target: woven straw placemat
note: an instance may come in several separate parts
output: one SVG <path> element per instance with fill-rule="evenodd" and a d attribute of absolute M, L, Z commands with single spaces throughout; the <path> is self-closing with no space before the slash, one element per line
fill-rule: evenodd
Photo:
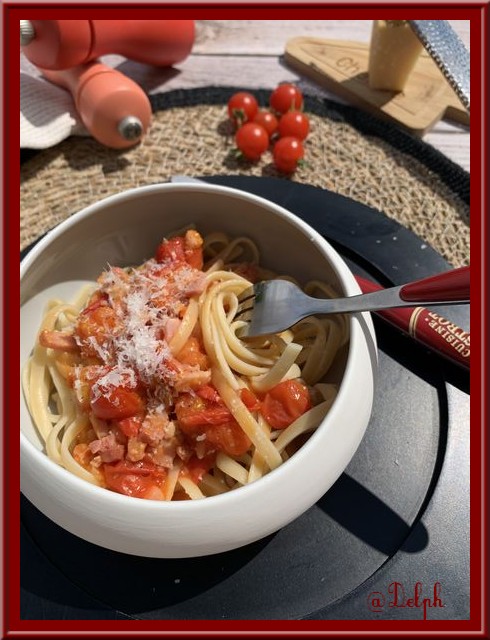
<path fill-rule="evenodd" d="M 227 118 L 226 103 L 234 89 L 210 87 L 203 89 L 175 91 L 151 97 L 154 113 L 150 131 L 137 147 L 121 152 L 106 148 L 90 138 L 72 137 L 52 148 L 36 154 L 21 164 L 21 250 L 72 214 L 104 197 L 133 187 L 167 181 L 174 175 L 180 174 L 192 176 L 228 175 L 279 176 L 268 151 L 256 165 L 236 158 L 233 153 L 234 143 L 232 126 Z M 407 227 L 435 249 L 453 266 L 468 265 L 470 256 L 469 210 L 469 175 L 430 146 L 392 126 L 355 109 L 309 96 L 305 101 L 305 111 L 310 115 L 311 129 L 306 144 L 306 164 L 292 176 L 282 178 L 325 188 L 375 208 Z M 267 103 L 267 92 L 253 90 L 262 105 Z"/>

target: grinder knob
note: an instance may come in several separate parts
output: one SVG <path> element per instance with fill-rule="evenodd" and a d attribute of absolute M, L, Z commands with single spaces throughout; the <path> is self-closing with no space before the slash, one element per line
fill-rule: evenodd
<path fill-rule="evenodd" d="M 40 69 L 48 80 L 67 89 L 72 93 L 76 107 L 85 126 L 95 139 L 108 147 L 120 149 L 135 145 L 147 131 L 151 120 L 151 106 L 148 98 L 142 89 L 132 80 L 115 70 L 97 61 L 60 71 Z"/>

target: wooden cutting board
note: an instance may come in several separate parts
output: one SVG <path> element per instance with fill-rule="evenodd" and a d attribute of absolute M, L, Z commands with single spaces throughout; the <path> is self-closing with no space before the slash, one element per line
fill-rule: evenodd
<path fill-rule="evenodd" d="M 369 44 L 350 41 L 327 40 L 311 37 L 298 37 L 287 41 L 285 52 L 285 60 L 292 67 L 330 91 L 342 97 L 348 102 L 401 125 L 417 135 L 422 136 L 442 119 L 448 119 L 469 126 L 469 115 L 430 56 L 424 51 L 420 56 L 403 92 L 397 92 L 370 89 L 368 81 Z"/>

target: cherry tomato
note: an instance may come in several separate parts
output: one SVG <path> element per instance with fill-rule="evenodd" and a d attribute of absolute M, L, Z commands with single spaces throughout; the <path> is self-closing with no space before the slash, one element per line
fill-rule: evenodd
<path fill-rule="evenodd" d="M 162 263 L 185 262 L 185 243 L 183 237 L 178 236 L 173 238 L 163 240 L 157 248 L 155 258 L 158 263 Z"/>
<path fill-rule="evenodd" d="M 269 143 L 269 137 L 265 129 L 259 125 L 251 122 L 243 125 L 237 132 L 235 137 L 236 143 L 238 148 L 246 159 L 253 161 L 259 160 L 263 153 L 268 149 Z"/>
<path fill-rule="evenodd" d="M 202 246 L 190 246 L 186 238 L 182 236 L 177 236 L 172 238 L 163 240 L 157 248 L 155 258 L 158 263 L 169 264 L 180 262 L 185 262 L 194 268 L 201 269 L 203 265 L 203 255 Z"/>
<path fill-rule="evenodd" d="M 276 117 L 272 112 L 263 110 L 257 113 L 254 118 L 253 122 L 260 125 L 268 132 L 269 138 L 277 131 L 278 125 L 278 121 Z"/>
<path fill-rule="evenodd" d="M 211 385 L 204 385 L 195 390 L 195 393 L 200 397 L 211 402 L 222 403 L 222 401 L 216 389 Z"/>
<path fill-rule="evenodd" d="M 231 119 L 239 126 L 246 122 L 252 121 L 258 110 L 258 104 L 256 98 L 251 94 L 247 92 L 238 92 L 233 94 L 228 103 L 228 113 Z"/>
<path fill-rule="evenodd" d="M 201 246 L 200 248 L 190 249 L 185 248 L 185 258 L 188 265 L 196 269 L 202 270 L 203 264 L 203 251 Z"/>
<path fill-rule="evenodd" d="M 189 475 L 192 480 L 197 483 L 201 482 L 203 475 L 209 471 L 214 466 L 216 457 L 216 453 L 214 452 L 205 456 L 201 459 L 194 455 L 187 461 L 182 472 L 183 475 Z"/>
<path fill-rule="evenodd" d="M 311 408 L 311 402 L 308 390 L 299 380 L 294 379 L 281 382 L 270 390 L 267 393 L 262 403 L 261 412 L 264 417 L 271 426 L 276 429 L 284 429 Z"/>
<path fill-rule="evenodd" d="M 260 409 L 260 403 L 258 399 L 253 392 L 246 388 L 240 389 L 240 397 L 242 401 L 245 405 L 250 411 L 256 411 Z"/>
<path fill-rule="evenodd" d="M 106 484 L 109 489 L 122 494 L 135 497 L 144 498 L 163 499 L 163 495 L 160 488 L 164 483 L 166 478 L 166 470 L 152 463 L 144 461 L 136 462 L 131 462 L 127 460 L 123 460 L 116 463 L 103 464 L 103 471 Z"/>
<path fill-rule="evenodd" d="M 301 110 L 303 103 L 303 96 L 300 90 L 293 84 L 286 83 L 278 86 L 272 93 L 270 97 L 270 105 L 273 111 L 283 114 L 291 110 Z"/>
<path fill-rule="evenodd" d="M 228 409 L 224 406 L 213 406 L 196 411 L 183 414 L 181 410 L 177 412 L 179 422 L 183 429 L 186 433 L 191 433 L 196 430 L 199 431 L 201 427 L 206 427 L 209 425 L 220 425 L 228 423 L 232 418 L 232 417 Z"/>
<path fill-rule="evenodd" d="M 291 136 L 301 140 L 305 140 L 309 132 L 309 117 L 300 111 L 289 111 L 281 116 L 278 126 L 278 130 L 280 137 L 286 137 Z"/>
<path fill-rule="evenodd" d="M 189 394 L 181 394 L 176 401 L 175 409 L 176 415 L 182 430 L 190 435 L 201 432 L 202 428 L 208 425 L 219 424 L 223 424 L 233 419 L 231 414 L 219 397 L 217 402 Z"/>
<path fill-rule="evenodd" d="M 137 392 L 120 386 L 116 387 L 109 386 L 106 391 L 97 397 L 91 394 L 90 405 L 94 415 L 98 418 L 106 420 L 121 420 L 132 417 L 143 412 L 145 407 L 144 401 Z"/>
<path fill-rule="evenodd" d="M 209 364 L 208 359 L 200 342 L 196 337 L 190 336 L 182 348 L 176 356 L 176 359 L 183 364 L 194 366 L 196 366 L 201 370 L 209 369 Z"/>
<path fill-rule="evenodd" d="M 304 148 L 301 140 L 290 136 L 281 138 L 274 144 L 273 153 L 274 162 L 278 170 L 284 173 L 293 173 L 304 156 Z"/>
<path fill-rule="evenodd" d="M 231 455 L 241 455 L 247 451 L 251 445 L 251 441 L 243 431 L 218 395 L 218 402 L 207 398 L 215 397 L 211 392 L 213 387 L 201 387 L 201 392 L 204 397 L 190 394 L 183 394 L 177 399 L 175 410 L 180 427 L 189 437 L 206 434 L 206 443 L 226 452 Z"/>
<path fill-rule="evenodd" d="M 104 350 L 104 345 L 115 331 L 117 324 L 117 318 L 115 310 L 111 307 L 101 302 L 96 302 L 87 307 L 79 316 L 75 327 L 74 334 L 82 343 L 82 354 L 89 357 L 99 357 L 99 350 L 97 345 Z"/>
<path fill-rule="evenodd" d="M 233 420 L 227 423 L 209 426 L 206 430 L 207 441 L 213 444 L 219 449 L 230 455 L 235 456 L 243 455 L 251 447 L 251 441 L 236 421 Z"/>
<path fill-rule="evenodd" d="M 116 422 L 118 426 L 126 437 L 136 437 L 138 434 L 142 424 L 142 417 L 134 417 L 125 418 Z"/>

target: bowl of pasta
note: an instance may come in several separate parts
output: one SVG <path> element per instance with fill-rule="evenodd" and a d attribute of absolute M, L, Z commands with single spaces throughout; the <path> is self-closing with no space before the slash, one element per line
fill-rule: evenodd
<path fill-rule="evenodd" d="M 360 289 L 346 264 L 324 238 L 294 214 L 261 197 L 227 187 L 197 184 L 152 184 L 111 196 L 71 216 L 48 234 L 30 252 L 21 264 L 21 491 L 46 516 L 70 532 L 94 544 L 127 554 L 166 558 L 201 556 L 228 551 L 273 534 L 306 511 L 330 488 L 349 463 L 362 439 L 371 414 L 377 356 L 374 332 L 369 313 L 308 318 L 280 334 L 245 340 L 239 337 L 243 321 L 236 317 L 237 297 L 254 282 L 280 277 L 294 280 L 314 297 L 360 294 Z"/>

